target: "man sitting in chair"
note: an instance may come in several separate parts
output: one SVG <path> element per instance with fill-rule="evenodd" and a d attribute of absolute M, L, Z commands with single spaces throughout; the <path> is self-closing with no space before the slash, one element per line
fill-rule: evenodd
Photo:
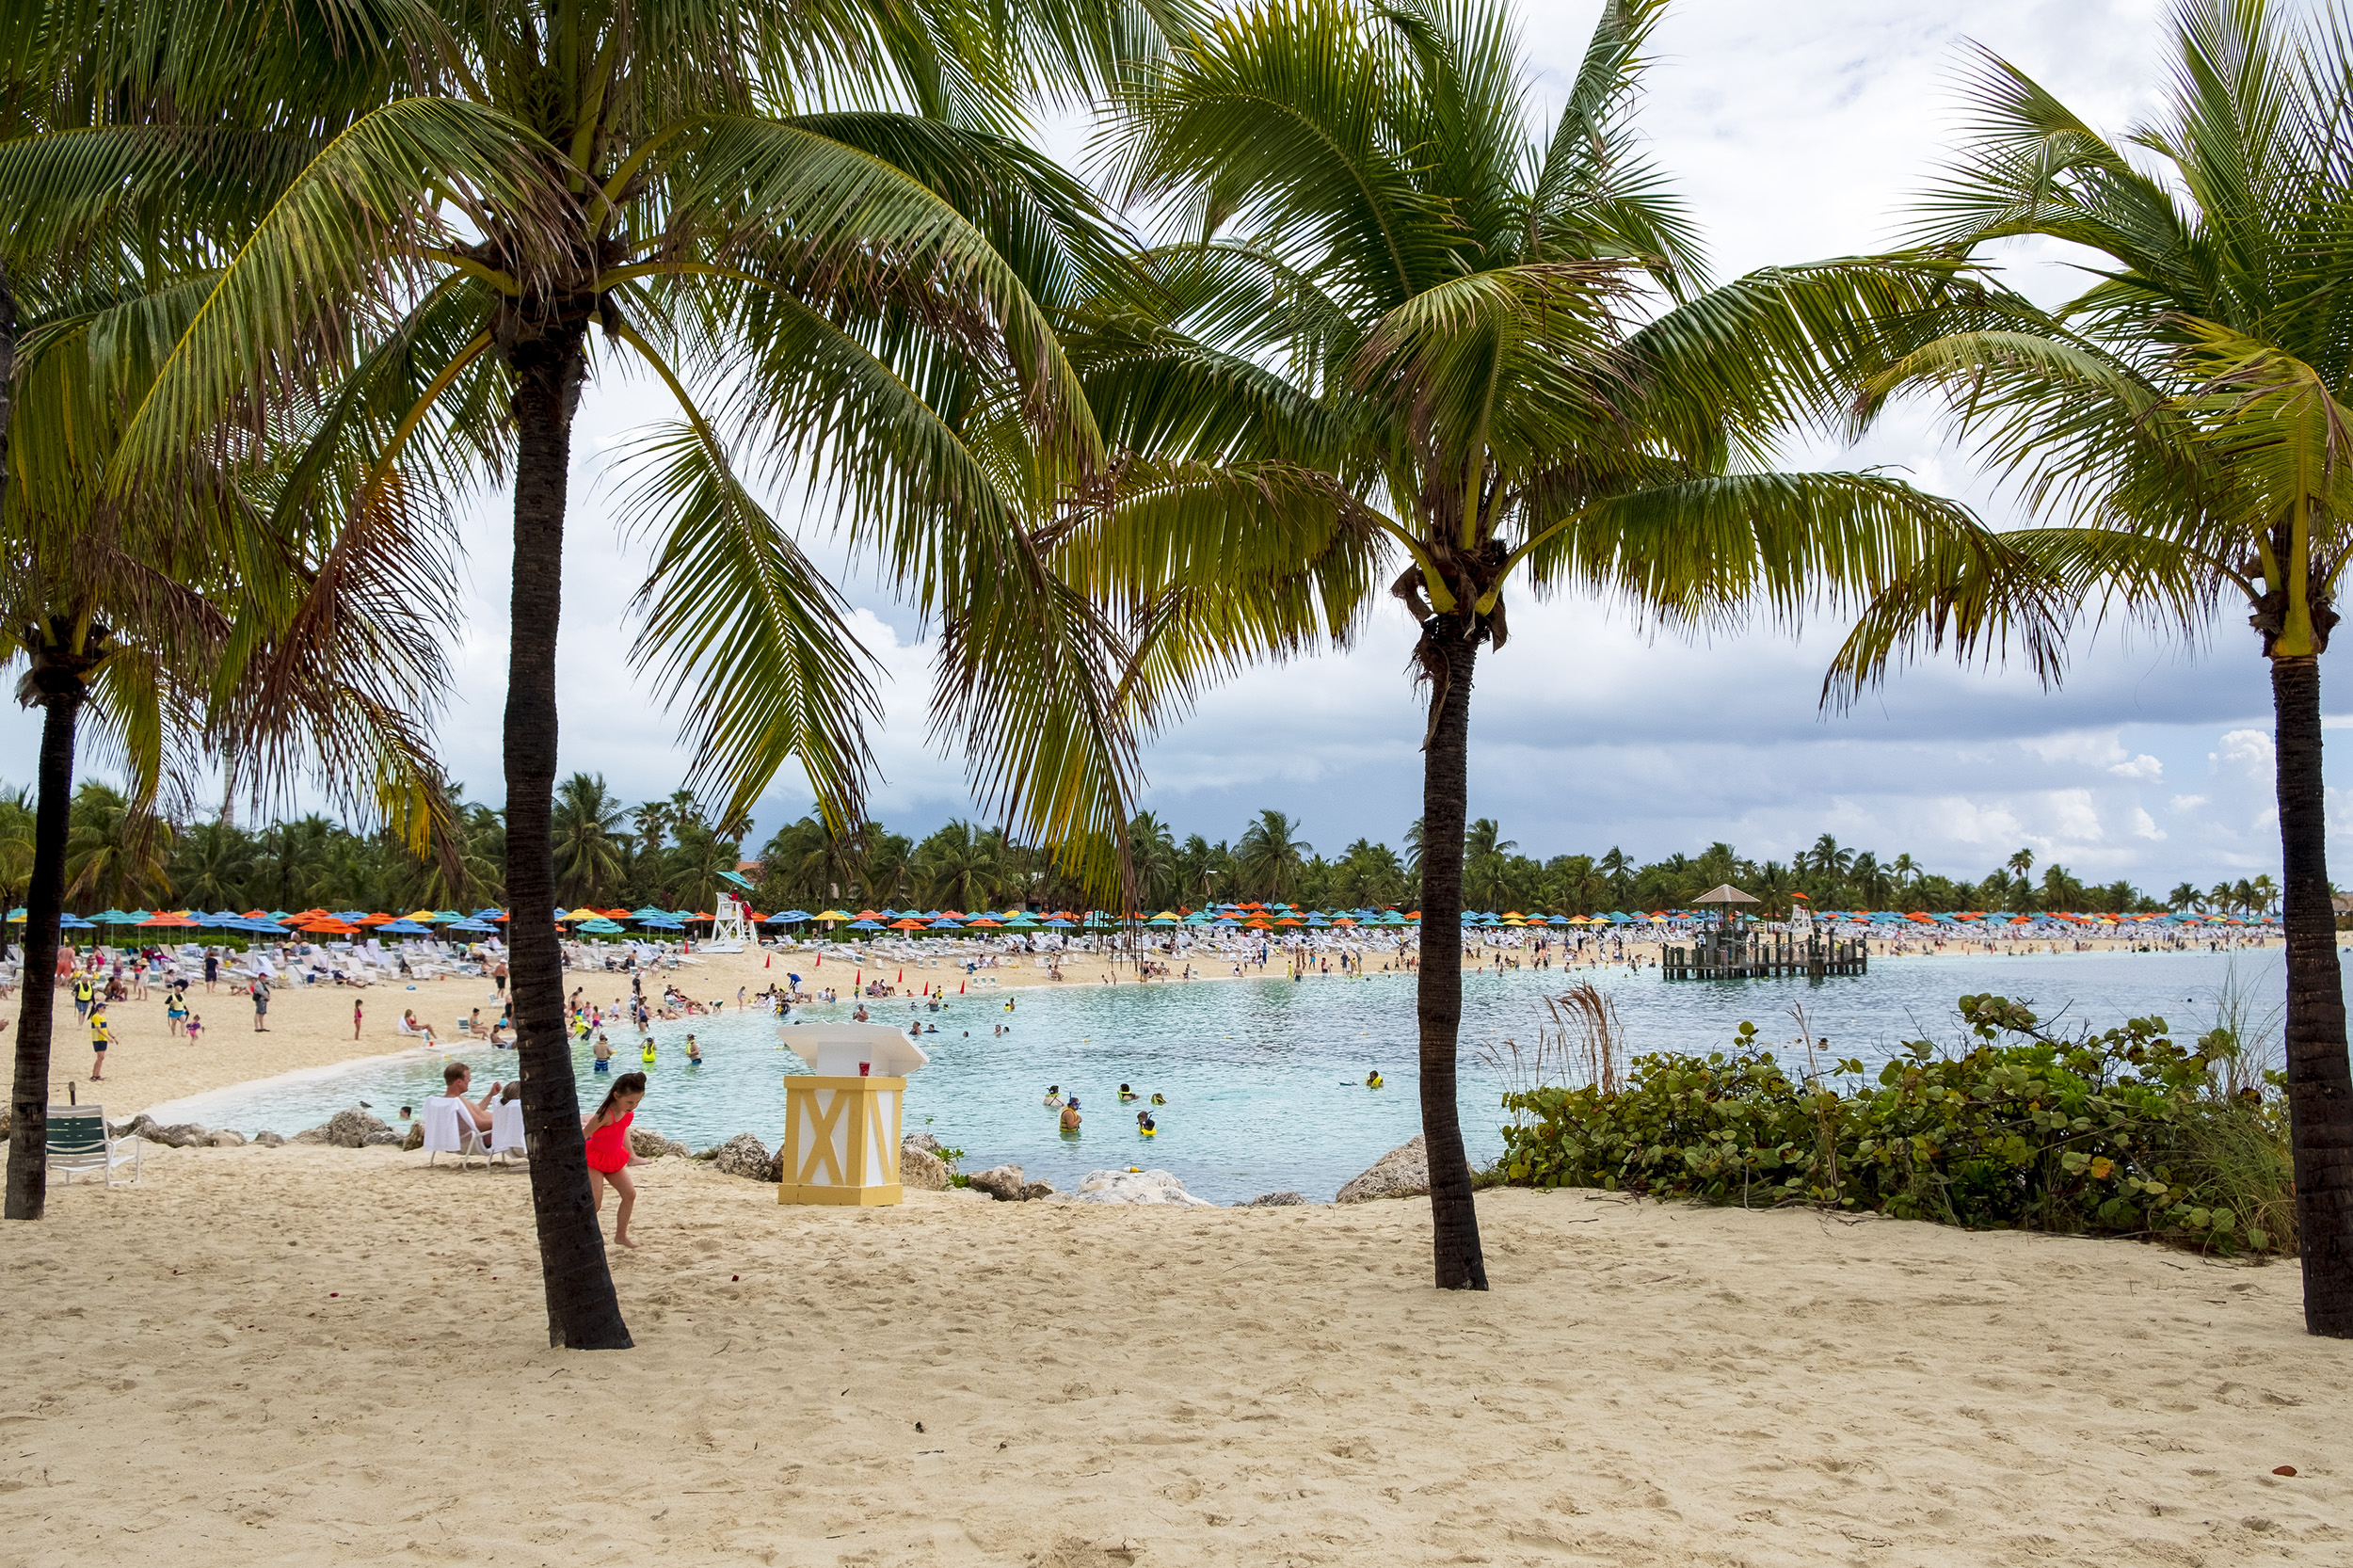
<path fill-rule="evenodd" d="M 491 1129 L 494 1121 L 489 1103 L 504 1089 L 504 1083 L 495 1081 L 478 1102 L 465 1099 L 471 1082 L 471 1070 L 464 1063 L 453 1062 L 444 1068 L 445 1096 L 455 1101 L 461 1128 L 470 1128 L 486 1136 Z"/>

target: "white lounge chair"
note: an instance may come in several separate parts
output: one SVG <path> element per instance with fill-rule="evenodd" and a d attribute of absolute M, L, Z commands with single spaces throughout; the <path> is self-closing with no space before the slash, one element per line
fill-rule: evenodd
<path fill-rule="evenodd" d="M 135 1137 L 117 1142 L 108 1131 L 101 1105 L 56 1105 L 48 1107 L 46 1142 L 47 1170 L 53 1174 L 63 1174 L 69 1186 L 75 1175 L 102 1174 L 110 1188 L 114 1184 L 114 1169 L 127 1162 L 133 1169 L 132 1183 L 136 1184 L 140 1175 L 139 1151 L 143 1141 Z"/>
<path fill-rule="evenodd" d="M 519 1099 L 503 1099 L 494 1106 L 489 1145 L 491 1156 L 504 1160 L 515 1156 L 528 1157 L 522 1105 Z"/>
<path fill-rule="evenodd" d="M 461 1108 L 462 1102 L 444 1096 L 425 1099 L 420 1108 L 424 1135 L 423 1146 L 428 1153 L 428 1166 L 442 1153 L 451 1153 L 463 1165 L 469 1159 L 481 1158 L 487 1165 L 490 1152 L 490 1140 L 476 1127 L 470 1112 Z"/>

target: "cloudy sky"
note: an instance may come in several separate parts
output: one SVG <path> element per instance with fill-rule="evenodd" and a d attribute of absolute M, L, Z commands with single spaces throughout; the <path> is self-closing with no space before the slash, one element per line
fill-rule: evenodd
<path fill-rule="evenodd" d="M 2202 658 L 2109 636 L 2082 648 L 2063 691 L 2050 695 L 2022 676 L 1917 667 L 1857 711 L 1826 718 L 1815 702 L 1835 627 L 1689 643 L 1649 637 L 1624 616 L 1591 602 L 1516 603 L 1509 648 L 1483 661 L 1473 711 L 1472 807 L 1537 856 L 1620 847 L 1644 858 L 1729 839 L 1745 854 L 1784 858 L 1822 832 L 1948 873 L 1978 876 L 2022 845 L 2091 881 L 2127 877 L 2150 888 L 2275 870 L 2267 678 L 2249 633 L 2225 630 Z M 2149 109 L 2158 68 L 2158 0 L 1681 0 L 1663 30 L 1641 122 L 1706 228 L 1719 277 L 1762 264 L 1863 251 L 1891 241 L 1898 209 L 1932 168 L 1956 118 L 1952 84 L 1964 37 L 2008 56 L 2095 121 L 2118 129 Z M 1413 631 L 1402 612 L 1385 611 L 1353 651 L 1260 671 L 1211 697 L 1148 752 L 1148 806 L 1183 832 L 1230 838 L 1262 806 L 1286 809 L 1326 852 L 1363 835 L 1394 842 L 1418 812 L 1420 713 L 1404 671 Z M 627 667 L 625 607 L 644 562 L 615 536 L 601 457 L 662 404 L 647 386 L 596 387 L 583 410 L 562 643 L 563 767 L 600 771 L 628 798 L 668 792 L 685 771 L 673 723 Z M 926 745 L 927 650 L 919 625 L 867 575 L 844 580 L 869 644 L 888 669 L 874 813 L 894 826 L 923 830 L 970 810 L 959 761 Z M 439 728 L 444 756 L 473 798 L 500 798 L 498 737 L 506 639 L 504 496 L 490 496 L 468 519 L 465 592 L 455 609 L 457 683 Z M 1896 421 L 1856 452 L 1811 451 L 1815 464 L 1889 464 L 2001 520 L 2006 504 L 1922 420 Z M 1548 114 L 1584 45 L 1597 0 L 1522 0 L 1536 112 Z M 29 780 L 34 727 L 15 712 L 0 720 L 11 783 Z M 807 808 L 807 787 L 785 778 L 762 800 L 758 835 Z M 2018 256 L 2019 279 L 2044 296 L 2068 286 L 2058 257 Z M 2326 676 L 2338 688 L 2351 670 L 2338 655 Z"/>

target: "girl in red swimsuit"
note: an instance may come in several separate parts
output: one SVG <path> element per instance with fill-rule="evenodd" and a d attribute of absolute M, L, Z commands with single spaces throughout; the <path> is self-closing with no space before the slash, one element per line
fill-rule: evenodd
<path fill-rule="evenodd" d="M 607 1182 L 619 1193 L 615 1240 L 619 1245 L 634 1248 L 627 1233 L 635 1196 L 635 1186 L 626 1170 L 632 1158 L 627 1133 L 648 1084 L 645 1073 L 632 1072 L 616 1076 L 600 1108 L 583 1123 L 586 1140 L 586 1157 L 596 1206 L 600 1213 Z"/>

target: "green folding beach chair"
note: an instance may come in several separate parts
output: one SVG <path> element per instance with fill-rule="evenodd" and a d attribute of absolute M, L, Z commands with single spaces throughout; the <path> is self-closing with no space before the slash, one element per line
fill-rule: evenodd
<path fill-rule="evenodd" d="M 102 1107 L 95 1105 L 49 1106 L 47 1134 L 47 1170 L 53 1175 L 63 1175 L 69 1186 L 77 1174 L 102 1174 L 110 1188 L 114 1183 L 114 1171 L 125 1162 L 133 1168 L 132 1183 L 139 1179 L 139 1138 L 115 1140 L 108 1132 Z"/>

